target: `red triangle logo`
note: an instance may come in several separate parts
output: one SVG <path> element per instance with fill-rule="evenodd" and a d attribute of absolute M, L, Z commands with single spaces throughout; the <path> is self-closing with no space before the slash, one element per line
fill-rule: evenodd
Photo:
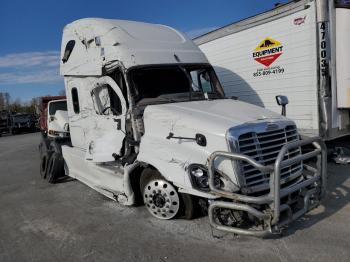
<path fill-rule="evenodd" d="M 256 61 L 266 66 L 267 67 L 271 65 L 282 53 L 278 53 L 270 55 L 269 55 L 255 58 Z"/>

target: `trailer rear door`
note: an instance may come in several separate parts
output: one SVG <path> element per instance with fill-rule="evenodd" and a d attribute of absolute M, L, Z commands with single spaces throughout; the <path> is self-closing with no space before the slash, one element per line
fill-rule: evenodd
<path fill-rule="evenodd" d="M 350 8 L 350 3 L 347 3 L 347 8 L 337 8 L 336 11 L 336 57 L 337 79 L 337 100 L 338 108 L 350 108 Z"/>

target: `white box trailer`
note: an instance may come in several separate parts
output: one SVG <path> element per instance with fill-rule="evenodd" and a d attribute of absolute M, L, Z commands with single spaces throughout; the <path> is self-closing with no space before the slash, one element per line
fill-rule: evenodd
<path fill-rule="evenodd" d="M 194 39 L 195 42 L 206 55 L 210 62 L 214 67 L 227 96 L 237 96 L 240 100 L 255 104 L 277 112 L 281 111 L 275 100 L 275 95 L 286 95 L 289 99 L 289 104 L 287 110 L 287 116 L 295 121 L 301 133 L 308 136 L 313 135 L 320 135 L 327 141 L 350 133 L 349 119 L 350 95 L 350 1 L 316 0 L 302 0 L 280 5 L 271 10 L 229 25 L 213 31 Z"/>

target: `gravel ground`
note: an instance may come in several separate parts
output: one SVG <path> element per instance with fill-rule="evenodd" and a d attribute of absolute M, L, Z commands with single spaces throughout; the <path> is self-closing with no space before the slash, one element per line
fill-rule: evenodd
<path fill-rule="evenodd" d="M 330 163 L 328 168 L 329 178 L 328 194 L 324 204 L 310 213 L 302 219 L 293 223 L 282 236 L 271 239 L 262 239 L 249 237 L 235 236 L 212 231 L 206 216 L 189 221 L 181 220 L 161 221 L 151 217 L 144 207 L 122 207 L 79 182 L 74 180 L 54 185 L 50 185 L 41 179 L 39 173 L 39 159 L 37 147 L 40 137 L 39 133 L 0 137 L 0 261 L 210 261 L 349 261 L 350 253 L 350 166 L 343 166 Z"/>

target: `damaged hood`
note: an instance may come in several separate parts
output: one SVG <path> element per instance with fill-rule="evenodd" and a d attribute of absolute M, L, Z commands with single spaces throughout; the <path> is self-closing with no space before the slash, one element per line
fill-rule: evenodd
<path fill-rule="evenodd" d="M 260 107 L 240 101 L 228 99 L 220 99 L 216 100 L 195 101 L 167 104 L 147 106 L 144 116 L 145 120 L 145 128 L 147 129 L 147 124 L 148 120 L 155 121 L 159 123 L 163 127 L 168 128 L 168 132 L 179 131 L 177 132 L 183 133 L 187 129 L 193 129 L 200 131 L 224 135 L 229 128 L 246 123 L 274 120 L 282 120 L 286 118 L 278 114 Z M 191 135 L 189 134 L 181 134 L 184 135 Z"/>
<path fill-rule="evenodd" d="M 246 103 L 230 99 L 219 99 L 221 100 L 199 101 L 194 101 L 156 105 L 150 105 L 145 108 L 144 115 L 144 128 L 145 132 L 141 139 L 140 147 L 140 151 L 137 157 L 138 161 L 148 163 L 155 167 L 169 180 L 174 182 L 174 184 L 183 185 L 188 178 L 187 173 L 187 167 L 192 163 L 206 165 L 208 156 L 215 151 L 228 151 L 228 146 L 226 136 L 227 131 L 233 127 L 240 126 L 246 123 L 257 123 L 275 121 L 288 121 L 285 117 L 262 108 Z M 215 161 L 216 169 L 221 171 L 230 177 L 232 181 L 238 182 L 236 175 L 233 169 L 231 160 L 219 159 Z M 194 139 L 198 133 L 206 137 L 206 145 L 199 145 Z"/>

